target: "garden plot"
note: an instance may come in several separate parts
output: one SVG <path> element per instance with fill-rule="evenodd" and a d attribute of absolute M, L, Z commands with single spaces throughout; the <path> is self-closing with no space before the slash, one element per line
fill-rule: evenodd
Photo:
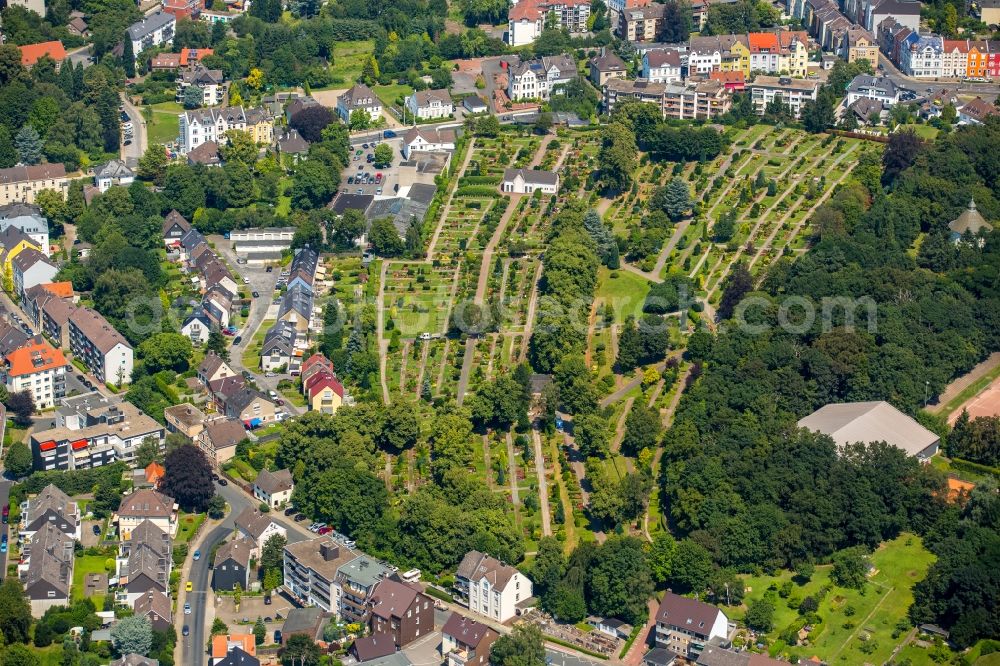
<path fill-rule="evenodd" d="M 384 289 L 384 305 L 386 309 L 386 325 L 387 333 L 397 329 L 402 337 L 415 337 L 422 333 L 442 333 L 446 325 L 445 314 L 449 300 L 454 269 L 442 266 L 434 266 L 421 262 L 408 263 L 394 263 L 389 266 Z"/>

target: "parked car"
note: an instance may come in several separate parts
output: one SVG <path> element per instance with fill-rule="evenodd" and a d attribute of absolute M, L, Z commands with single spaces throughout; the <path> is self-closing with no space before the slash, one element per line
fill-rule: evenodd
<path fill-rule="evenodd" d="M 295 513 L 296 511 L 295 507 L 289 507 L 284 510 L 284 515 L 289 516 Z"/>
<path fill-rule="evenodd" d="M 228 485 L 228 481 L 224 478 L 220 478 L 219 483 L 222 486 L 226 486 Z"/>
<path fill-rule="evenodd" d="M 200 550 L 195 550 L 193 554 L 193 557 L 194 561 L 198 561 L 200 559 L 201 553 L 200 555 Z"/>
<path fill-rule="evenodd" d="M 275 630 L 274 633 L 274 643 L 280 645 L 282 642 L 282 635 L 280 630 Z"/>
<path fill-rule="evenodd" d="M 316 532 L 320 535 L 324 535 L 328 534 L 333 531 L 333 527 L 325 526 L 321 528 Z"/>
<path fill-rule="evenodd" d="M 193 591 L 193 585 L 192 581 L 187 581 L 185 587 L 185 591 L 189 592 Z"/>
<path fill-rule="evenodd" d="M 271 605 L 272 603 L 272 599 L 270 594 L 264 596 L 264 604 L 267 605 Z M 270 621 L 270 619 L 267 620 Z"/>
<path fill-rule="evenodd" d="M 241 336 L 238 335 L 234 337 L 233 344 L 237 345 L 241 344 L 242 340 Z"/>
<path fill-rule="evenodd" d="M 189 625 L 184 624 L 182 631 L 182 635 L 184 636 L 188 636 L 190 634 L 190 630 Z"/>
<path fill-rule="evenodd" d="M 267 273 L 271 273 L 273 270 L 273 266 L 267 266 L 265 270 Z"/>
<path fill-rule="evenodd" d="M 96 524 L 92 526 L 92 530 L 94 535 L 99 537 L 102 533 L 101 526 Z M 6 519 L 7 517 L 5 514 L 4 518 Z"/>
<path fill-rule="evenodd" d="M 191 606 L 189 602 L 184 604 L 184 614 L 189 616 L 192 612 Z"/>
<path fill-rule="evenodd" d="M 348 179 L 348 185 L 353 185 L 354 183 L 354 176 L 350 176 Z"/>
<path fill-rule="evenodd" d="M 299 513 L 295 515 L 294 519 L 296 522 L 300 522 L 306 519 L 305 515 L 301 513 Z"/>
<path fill-rule="evenodd" d="M 258 291 L 254 290 L 251 295 L 255 298 L 259 298 L 260 295 Z"/>

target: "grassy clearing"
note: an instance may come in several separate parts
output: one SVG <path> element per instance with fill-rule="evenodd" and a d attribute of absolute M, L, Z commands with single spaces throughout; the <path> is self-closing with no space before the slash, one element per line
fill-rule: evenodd
<path fill-rule="evenodd" d="M 260 361 L 259 357 L 264 338 L 267 332 L 274 324 L 276 320 L 265 320 L 261 324 L 257 331 L 250 342 L 244 350 L 241 359 L 244 367 L 251 368 L 260 368 Z"/>
<path fill-rule="evenodd" d="M 901 126 L 900 130 L 912 130 L 920 138 L 928 140 L 934 140 L 940 131 L 937 128 L 930 125 L 918 124 L 909 124 Z"/>
<path fill-rule="evenodd" d="M 831 566 L 819 566 L 809 582 L 802 586 L 794 584 L 788 599 L 778 597 L 775 604 L 774 629 L 768 637 L 772 653 L 805 658 L 815 655 L 830 663 L 885 663 L 903 636 L 892 637 L 898 624 L 905 620 L 907 610 L 912 602 L 912 586 L 925 576 L 934 556 L 924 548 L 919 537 L 905 533 L 894 540 L 883 544 L 872 556 L 872 563 L 877 571 L 862 591 L 838 587 L 830 580 Z M 798 619 L 797 606 L 804 597 L 818 594 L 826 585 L 830 588 L 819 605 L 818 615 L 822 618 L 822 624 L 816 626 L 805 644 L 789 647 L 776 638 Z M 785 571 L 776 576 L 754 576 L 744 579 L 748 588 L 744 603 L 763 598 L 772 584 L 779 588 L 794 577 L 792 572 Z M 731 617 L 742 618 L 744 608 L 731 611 Z"/>
<path fill-rule="evenodd" d="M 194 535 L 202 523 L 205 519 L 205 514 L 189 514 L 181 512 L 178 518 L 178 531 L 175 539 L 175 543 L 187 543 Z"/>
<path fill-rule="evenodd" d="M 366 61 L 374 53 L 374 40 L 360 40 L 359 41 L 341 42 L 336 44 L 331 61 L 330 72 L 335 81 L 342 79 L 342 83 L 335 83 L 335 87 L 340 87 L 344 84 L 351 85 L 360 77 Z"/>
<path fill-rule="evenodd" d="M 386 107 L 392 106 L 396 106 L 397 99 L 401 96 L 406 97 L 413 93 L 413 88 L 407 85 L 399 84 L 392 84 L 388 85 L 377 85 L 373 87 L 373 90 Z"/>
<path fill-rule="evenodd" d="M 652 285 L 649 281 L 640 276 L 625 270 L 611 271 L 604 267 L 600 267 L 598 277 L 597 298 L 612 306 L 615 314 L 615 322 L 621 323 L 630 315 L 641 316 L 642 305 Z"/>
<path fill-rule="evenodd" d="M 165 144 L 176 140 L 179 135 L 179 122 L 178 115 L 184 111 L 183 105 L 173 102 L 165 102 L 148 106 L 152 112 L 151 119 L 147 122 L 148 144 Z"/>
<path fill-rule="evenodd" d="M 95 573 L 102 574 L 108 573 L 105 565 L 108 557 L 100 555 L 85 555 L 74 559 L 72 591 L 72 597 L 74 600 L 81 599 L 85 596 L 85 585 L 84 583 L 86 575 Z M 95 604 L 98 608 L 103 608 L 104 595 L 96 595 L 92 597 Z"/>

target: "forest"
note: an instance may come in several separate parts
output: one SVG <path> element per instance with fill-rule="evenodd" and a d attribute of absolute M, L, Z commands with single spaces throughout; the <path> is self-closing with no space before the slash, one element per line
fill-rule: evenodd
<path fill-rule="evenodd" d="M 998 347 L 1000 301 L 987 275 L 995 275 L 1000 234 L 990 234 L 983 243 L 943 244 L 947 223 L 959 215 L 973 197 L 989 219 L 998 217 L 995 158 L 986 148 L 1000 141 L 1000 121 L 965 128 L 928 145 L 906 132 L 893 134 L 881 163 L 865 163 L 855 172 L 856 181 L 840 189 L 812 217 L 819 234 L 814 248 L 797 260 L 783 259 L 771 267 L 752 293 L 767 305 L 748 309 L 744 322 L 722 321 L 717 334 L 700 328 L 691 339 L 687 354 L 702 367 L 703 375 L 684 395 L 665 441 L 665 463 L 661 479 L 661 502 L 675 533 L 704 547 L 716 566 L 748 571 L 827 561 L 835 551 L 857 545 L 872 546 L 905 530 L 938 535 L 938 543 L 960 539 L 962 530 L 981 537 L 986 518 L 972 518 L 953 528 L 955 510 L 944 505 L 944 475 L 883 444 L 854 445 L 839 454 L 829 437 L 796 430 L 795 421 L 828 402 L 886 400 L 945 435 L 948 427 L 918 411 L 927 399 Z M 958 558 L 942 558 L 935 566 L 913 613 L 950 627 L 962 624 L 963 642 L 997 634 L 996 533 L 967 545 L 974 572 L 956 573 Z M 853 323 L 842 307 L 803 326 L 791 308 L 791 326 L 779 326 L 778 309 L 791 297 L 817 308 L 823 298 L 871 299 L 877 308 L 856 310 Z M 976 592 L 989 600 L 961 598 L 948 606 L 937 593 L 944 589 L 964 591 L 965 576 L 994 579 Z M 743 323 L 762 325 L 751 333 Z"/>

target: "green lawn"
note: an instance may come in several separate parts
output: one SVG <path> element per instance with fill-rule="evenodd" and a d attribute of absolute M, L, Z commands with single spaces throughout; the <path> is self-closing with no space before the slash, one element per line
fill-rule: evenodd
<path fill-rule="evenodd" d="M 249 344 L 246 346 L 242 355 L 242 362 L 245 367 L 250 368 L 259 368 L 260 364 L 259 354 L 265 336 L 267 332 L 274 324 L 276 320 L 264 320 Z"/>
<path fill-rule="evenodd" d="M 805 658 L 816 655 L 831 664 L 885 663 L 902 638 L 891 637 L 897 624 L 905 620 L 907 610 L 912 602 L 912 586 L 925 576 L 934 556 L 925 549 L 917 536 L 905 534 L 895 540 L 882 545 L 870 558 L 877 571 L 862 591 L 836 587 L 830 580 L 831 566 L 820 566 L 805 586 L 795 585 L 788 599 L 777 598 L 774 619 L 774 629 L 768 636 L 772 652 Z M 797 611 L 789 607 L 807 596 L 813 595 L 826 585 L 833 587 L 819 604 L 818 614 L 822 619 L 808 639 L 810 643 L 788 648 L 776 638 L 798 618 Z M 744 579 L 748 587 L 745 602 L 762 598 L 773 582 L 779 587 L 786 581 L 792 580 L 793 573 L 785 571 L 776 576 L 754 576 Z M 742 618 L 742 609 L 730 611 L 731 617 Z M 861 647 L 875 647 L 868 655 L 863 652 Z"/>
<path fill-rule="evenodd" d="M 179 135 L 179 124 L 178 115 L 184 111 L 183 105 L 173 102 L 165 102 L 145 107 L 151 110 L 151 116 L 147 119 L 148 139 L 149 144 L 165 144 L 177 139 Z"/>
<path fill-rule="evenodd" d="M 72 596 L 74 600 L 83 598 L 85 593 L 84 580 L 87 575 L 93 573 L 107 574 L 105 566 L 108 557 L 99 555 L 93 556 L 83 555 L 85 556 L 75 558 L 74 563 L 73 575 Z M 103 608 L 104 595 L 96 595 L 93 600 L 97 608 Z"/>
<path fill-rule="evenodd" d="M 330 67 L 330 71 L 335 80 L 334 87 L 341 87 L 345 84 L 352 85 L 360 76 L 366 61 L 374 52 L 374 40 L 361 40 L 360 41 L 340 42 L 335 45 Z M 337 84 L 336 79 L 343 79 Z"/>
<path fill-rule="evenodd" d="M 395 106 L 397 98 L 401 95 L 405 97 L 413 93 L 413 88 L 407 85 L 399 84 L 391 84 L 389 85 L 377 85 L 373 87 L 373 90 L 386 107 Z"/>
<path fill-rule="evenodd" d="M 174 543 L 187 543 L 194 535 L 198 528 L 205 519 L 205 514 L 188 514 L 184 512 L 180 512 L 178 519 L 178 530 Z"/>
<path fill-rule="evenodd" d="M 921 124 L 909 124 L 901 126 L 901 129 L 906 130 L 912 130 L 916 133 L 918 137 L 929 140 L 934 140 L 939 133 L 939 130 L 933 126 Z"/>
<path fill-rule="evenodd" d="M 600 267 L 598 277 L 597 298 L 606 304 L 610 304 L 614 309 L 616 322 L 622 322 L 630 315 L 641 316 L 642 305 L 652 284 L 647 280 L 640 276 L 623 269 L 612 271 L 604 267 Z"/>

